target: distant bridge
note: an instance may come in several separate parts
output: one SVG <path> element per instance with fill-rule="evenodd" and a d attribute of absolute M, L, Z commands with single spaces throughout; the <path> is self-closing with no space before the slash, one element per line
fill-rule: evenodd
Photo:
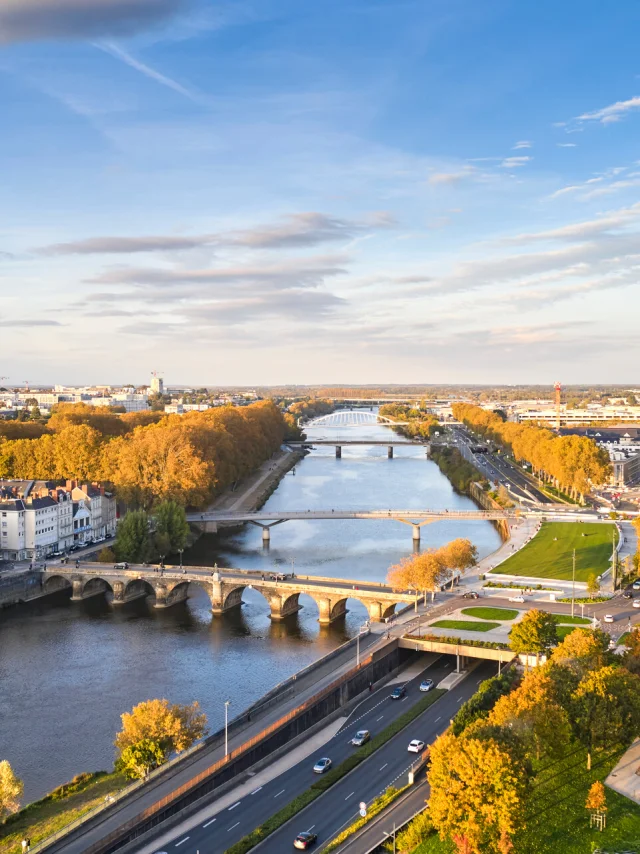
<path fill-rule="evenodd" d="M 367 608 L 371 622 L 381 622 L 393 614 L 399 603 L 417 603 L 416 592 L 395 592 L 385 584 L 330 578 L 254 571 L 200 567 L 168 567 L 162 570 L 158 566 L 130 565 L 127 570 L 88 563 L 76 568 L 67 564 L 48 566 L 42 577 L 42 595 L 71 588 L 72 601 L 80 601 L 98 595 L 111 594 L 113 605 L 124 604 L 140 597 L 155 596 L 154 608 L 165 608 L 187 600 L 189 585 L 196 585 L 204 589 L 211 601 L 213 615 L 219 615 L 242 605 L 242 593 L 247 587 L 256 590 L 264 596 L 270 606 L 272 620 L 279 621 L 300 610 L 299 597 L 303 592 L 313 598 L 319 608 L 319 622 L 327 625 L 345 614 L 347 599 L 355 598 Z"/>
<path fill-rule="evenodd" d="M 304 422 L 300 420 L 298 425 L 306 429 L 325 427 L 332 428 L 374 426 L 387 426 L 392 427 L 405 425 L 410 422 L 394 420 L 385 416 L 373 412 L 353 411 L 347 410 L 345 411 L 338 411 Z"/>
<path fill-rule="evenodd" d="M 507 521 L 516 519 L 516 514 L 503 511 L 427 510 L 393 510 L 322 509 L 302 511 L 280 511 L 268 510 L 251 512 L 237 511 L 209 511 L 187 514 L 187 521 L 202 526 L 206 532 L 215 533 L 219 523 L 252 523 L 262 528 L 262 538 L 265 545 L 270 542 L 270 528 L 289 520 L 324 520 L 355 519 L 394 520 L 411 526 L 414 543 L 420 542 L 420 529 L 425 525 L 439 521 L 483 520 L 488 521 Z"/>
<path fill-rule="evenodd" d="M 323 438 L 321 439 L 312 439 L 288 441 L 287 444 L 293 447 L 302 447 L 331 446 L 335 447 L 336 458 L 341 458 L 342 454 L 342 447 L 347 446 L 387 446 L 387 457 L 392 460 L 394 447 L 409 446 L 423 446 L 428 455 L 430 447 L 428 440 L 411 439 L 399 440 L 361 439 L 347 440 L 338 438 L 334 439 Z"/>

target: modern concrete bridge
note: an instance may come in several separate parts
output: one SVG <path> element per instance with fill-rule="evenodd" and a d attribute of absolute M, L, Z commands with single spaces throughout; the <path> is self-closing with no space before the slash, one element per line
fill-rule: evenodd
<path fill-rule="evenodd" d="M 412 534 L 414 542 L 420 542 L 420 529 L 425 525 L 439 521 L 483 520 L 483 521 L 516 520 L 516 514 L 503 511 L 418 510 L 413 509 L 401 510 L 351 510 L 329 509 L 328 510 L 235 512 L 231 511 L 209 511 L 187 514 L 188 521 L 201 527 L 208 533 L 216 533 L 218 523 L 234 524 L 251 523 L 262 528 L 263 544 L 270 543 L 270 528 L 286 521 L 295 520 L 333 520 L 356 519 L 393 520 L 412 526 Z"/>
<path fill-rule="evenodd" d="M 336 458 L 341 458 L 342 454 L 342 447 L 347 446 L 386 446 L 388 450 L 388 458 L 392 460 L 394 447 L 411 446 L 423 446 L 428 454 L 430 446 L 428 440 L 413 440 L 409 439 L 401 440 L 377 440 L 373 439 L 369 440 L 364 439 L 352 440 L 347 440 L 338 438 L 334 439 L 321 438 L 323 439 L 311 439 L 290 441 L 286 443 L 292 447 L 304 447 L 331 446 L 335 447 Z"/>
<path fill-rule="evenodd" d="M 72 589 L 72 601 L 80 601 L 93 596 L 111 593 L 113 605 L 123 604 L 138 598 L 154 595 L 156 608 L 166 608 L 187 599 L 189 584 L 196 584 L 206 591 L 211 601 L 213 615 L 219 615 L 242 605 L 242 593 L 247 587 L 259 591 L 270 604 L 272 620 L 279 621 L 300 610 L 299 597 L 301 593 L 311 596 L 318 605 L 320 624 L 329 624 L 345 614 L 347 598 L 355 598 L 367 607 L 371 622 L 380 622 L 393 614 L 398 603 L 416 603 L 416 593 L 397 593 L 384 584 L 323 577 L 281 575 L 253 571 L 199 567 L 168 567 L 162 570 L 158 567 L 131 564 L 127 570 L 87 562 L 78 568 L 68 565 L 50 566 L 42 575 L 42 591 L 44 595 L 68 588 Z"/>

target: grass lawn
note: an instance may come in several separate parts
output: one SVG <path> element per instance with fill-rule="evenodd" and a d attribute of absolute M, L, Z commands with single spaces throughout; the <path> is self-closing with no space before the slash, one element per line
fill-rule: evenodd
<path fill-rule="evenodd" d="M 525 546 L 491 571 L 491 576 L 503 574 L 540 578 L 572 579 L 572 552 L 576 549 L 576 580 L 586 582 L 590 573 L 601 574 L 609 567 L 614 533 L 617 542 L 617 530 L 613 524 L 552 522 L 543 524 L 537 535 Z"/>
<path fill-rule="evenodd" d="M 444 619 L 431 624 L 429 628 L 439 628 L 481 632 L 487 632 L 500 627 L 500 623 L 492 622 L 484 622 L 472 620 L 465 621 L 459 620 L 450 620 Z"/>
<path fill-rule="evenodd" d="M 552 615 L 555 622 L 560 625 L 591 625 L 592 621 L 585 617 L 557 614 Z"/>
<path fill-rule="evenodd" d="M 106 796 L 114 793 L 125 786 L 127 782 L 121 774 L 109 774 L 99 777 L 77 793 L 55 800 L 41 800 L 27 806 L 5 825 L 0 825 L 0 854 L 18 854 L 21 850 L 21 840 L 25 837 L 29 837 L 33 846 L 97 806 L 102 805 Z"/>
<path fill-rule="evenodd" d="M 471 607 L 462 609 L 461 613 L 473 617 L 480 619 L 491 620 L 510 621 L 515 619 L 518 615 L 519 611 L 514 609 L 510 609 L 493 607 Z"/>
<path fill-rule="evenodd" d="M 532 794 L 527 800 L 525 817 L 527 826 L 514 840 L 514 851 L 518 854 L 584 854 L 593 850 L 592 843 L 608 852 L 640 852 L 640 807 L 628 799 L 606 788 L 608 811 L 606 829 L 602 832 L 589 828 L 589 816 L 584 806 L 589 787 L 596 780 L 604 780 L 617 761 L 618 756 L 611 753 L 595 753 L 591 772 L 586 771 L 586 755 L 582 748 L 572 748 L 565 757 L 557 760 L 543 760 L 539 765 Z M 452 854 L 454 847 L 448 842 L 442 842 L 433 834 L 411 854 Z"/>

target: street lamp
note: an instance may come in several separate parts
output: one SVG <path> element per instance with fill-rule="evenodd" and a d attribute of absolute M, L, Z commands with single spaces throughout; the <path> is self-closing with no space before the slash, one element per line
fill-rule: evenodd
<path fill-rule="evenodd" d="M 356 666 L 359 666 L 360 662 L 360 652 L 359 648 L 360 644 L 360 638 L 361 634 L 366 634 L 369 628 L 369 621 L 367 621 L 359 627 L 358 631 L 356 647 L 357 647 L 356 662 Z M 363 633 L 363 627 L 366 630 Z"/>
<path fill-rule="evenodd" d="M 225 710 L 225 758 L 228 754 L 228 708 L 232 701 L 228 700 L 224 702 Z"/>
<path fill-rule="evenodd" d="M 182 570 L 183 566 L 183 559 L 182 557 L 184 549 L 183 548 L 179 548 L 178 550 L 180 557 L 180 570 Z"/>

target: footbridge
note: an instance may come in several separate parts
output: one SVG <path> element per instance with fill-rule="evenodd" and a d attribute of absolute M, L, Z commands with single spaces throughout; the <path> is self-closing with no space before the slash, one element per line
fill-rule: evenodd
<path fill-rule="evenodd" d="M 208 533 L 216 533 L 218 524 L 236 524 L 251 523 L 262 528 L 262 538 L 265 545 L 270 542 L 270 528 L 287 521 L 296 520 L 350 520 L 360 519 L 396 521 L 411 526 L 414 543 L 420 542 L 420 531 L 423 526 L 440 521 L 482 520 L 487 521 L 515 521 L 517 514 L 503 511 L 429 510 L 395 510 L 320 509 L 301 511 L 278 511 L 270 510 L 252 512 L 214 511 L 187 514 L 188 521 L 201 527 Z"/>
<path fill-rule="evenodd" d="M 395 592 L 385 584 L 314 576 L 284 575 L 280 573 L 262 573 L 257 571 L 198 567 L 166 567 L 131 565 L 126 569 L 86 563 L 76 568 L 68 565 L 52 566 L 42 573 L 42 595 L 71 588 L 73 602 L 99 595 L 111 594 L 113 605 L 121 605 L 141 597 L 153 596 L 155 608 L 167 608 L 187 599 L 190 584 L 203 588 L 210 598 L 213 615 L 219 615 L 242 605 L 242 595 L 245 589 L 250 588 L 262 594 L 270 606 L 272 620 L 279 621 L 300 610 L 299 595 L 305 594 L 311 597 L 318 606 L 320 624 L 328 624 L 341 617 L 347 612 L 347 600 L 351 598 L 359 601 L 367 608 L 371 622 L 381 622 L 393 614 L 398 604 L 417 603 L 415 592 Z"/>

